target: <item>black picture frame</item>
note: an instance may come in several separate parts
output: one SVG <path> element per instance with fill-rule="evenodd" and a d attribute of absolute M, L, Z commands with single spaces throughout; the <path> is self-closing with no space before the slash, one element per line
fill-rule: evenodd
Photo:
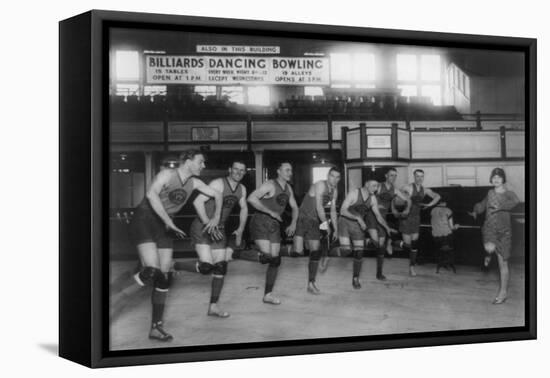
<path fill-rule="evenodd" d="M 535 339 L 537 334 L 536 297 L 536 52 L 536 39 L 364 28 L 152 14 L 93 10 L 60 22 L 59 57 L 60 172 L 59 347 L 59 356 L 90 367 L 102 367 L 289 355 L 488 342 Z M 168 30 L 180 30 L 279 36 L 419 45 L 497 49 L 524 52 L 526 72 L 525 90 L 526 156 L 526 210 L 526 264 L 525 327 L 357 337 L 240 344 L 166 348 L 154 350 L 109 351 L 106 347 L 108 282 L 104 278 L 108 267 L 104 251 L 108 243 L 108 228 L 105 219 L 108 188 L 106 177 L 108 170 L 108 82 L 108 31 L 110 27 L 135 27 Z"/>

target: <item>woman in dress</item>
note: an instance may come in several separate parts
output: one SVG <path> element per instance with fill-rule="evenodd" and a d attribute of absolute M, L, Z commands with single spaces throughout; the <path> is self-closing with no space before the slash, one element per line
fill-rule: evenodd
<path fill-rule="evenodd" d="M 509 267 L 508 262 L 511 252 L 511 211 L 519 202 L 517 195 L 513 192 L 507 189 L 505 185 L 506 179 L 504 170 L 500 168 L 496 168 L 492 170 L 490 177 L 490 183 L 494 186 L 483 200 L 475 205 L 473 211 L 469 214 L 475 218 L 484 212 L 486 213 L 484 223 L 482 229 L 484 248 L 487 254 L 484 264 L 488 266 L 491 257 L 493 253 L 497 254 L 500 276 L 500 283 L 498 293 L 492 304 L 501 304 L 505 302 L 507 298 L 507 292 L 509 280 Z"/>

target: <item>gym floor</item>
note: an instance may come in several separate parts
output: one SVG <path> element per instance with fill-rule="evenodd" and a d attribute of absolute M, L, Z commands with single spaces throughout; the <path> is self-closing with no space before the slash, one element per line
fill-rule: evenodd
<path fill-rule="evenodd" d="M 504 305 L 492 305 L 498 286 L 498 271 L 481 272 L 479 267 L 458 265 L 457 274 L 443 269 L 436 275 L 434 263 L 417 266 L 418 277 L 408 277 L 408 259 L 398 258 L 386 259 L 384 269 L 387 281 L 382 282 L 375 279 L 375 258 L 365 258 L 361 277 L 362 289 L 354 290 L 351 285 L 352 258 L 331 258 L 327 271 L 318 274 L 317 282 L 322 294 L 315 296 L 306 292 L 308 259 L 284 257 L 273 293 L 283 301 L 279 306 L 264 304 L 262 300 L 266 266 L 246 261 L 231 261 L 219 305 L 232 315 L 225 319 L 207 316 L 211 277 L 185 272 L 177 273 L 168 296 L 164 321 L 166 330 L 175 337 L 169 344 L 148 340 L 151 312 L 150 289 L 141 289 L 131 296 L 111 298 L 111 310 L 116 309 L 111 317 L 110 334 L 110 350 L 120 350 L 192 345 L 221 344 L 383 334 L 524 326 L 524 265 L 511 262 L 511 278 L 508 299 Z M 111 283 L 129 276 L 136 265 L 136 261 L 112 261 L 111 266 Z"/>

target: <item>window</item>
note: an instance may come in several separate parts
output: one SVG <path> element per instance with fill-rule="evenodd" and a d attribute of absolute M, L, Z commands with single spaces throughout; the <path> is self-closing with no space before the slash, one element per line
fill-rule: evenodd
<path fill-rule="evenodd" d="M 397 79 L 400 81 L 412 81 L 417 80 L 417 59 L 416 55 L 398 54 L 397 57 Z"/>
<path fill-rule="evenodd" d="M 448 82 L 447 84 L 448 88 L 453 88 L 454 85 L 453 80 L 453 76 L 454 66 L 452 65 L 448 68 L 447 77 Z"/>
<path fill-rule="evenodd" d="M 253 105 L 270 106 L 270 92 L 269 87 L 263 86 L 256 87 L 248 87 L 248 104 Z"/>
<path fill-rule="evenodd" d="M 139 94 L 139 85 L 137 84 L 116 84 L 116 95 L 119 96 L 135 96 Z"/>
<path fill-rule="evenodd" d="M 326 179 L 329 171 L 330 171 L 331 167 L 329 166 L 324 166 L 320 167 L 313 167 L 312 170 L 312 174 L 313 180 L 312 178 L 312 183 L 314 183 L 318 181 Z"/>
<path fill-rule="evenodd" d="M 331 81 L 347 81 L 351 80 L 351 71 L 352 71 L 350 55 L 348 54 L 334 53 L 330 55 L 330 59 Z"/>
<path fill-rule="evenodd" d="M 463 76 L 462 72 L 461 72 L 457 70 L 457 83 L 458 89 L 462 92 L 464 92 L 463 81 Z"/>
<path fill-rule="evenodd" d="M 216 94 L 216 86 L 195 86 L 194 88 L 194 92 L 204 97 L 211 96 L 215 96 Z"/>
<path fill-rule="evenodd" d="M 397 79 L 398 83 L 397 87 L 402 90 L 401 96 L 410 97 L 420 96 L 429 97 L 432 103 L 437 106 L 440 106 L 442 102 L 442 89 L 441 56 L 436 54 L 425 54 L 421 55 L 405 54 L 397 54 L 396 58 L 397 68 Z M 449 77 L 453 74 L 454 69 L 451 68 L 446 72 Z M 453 79 L 448 85 L 451 86 L 454 81 Z"/>
<path fill-rule="evenodd" d="M 353 55 L 353 80 L 358 81 L 371 81 L 375 79 L 375 64 L 374 55 L 372 54 L 359 53 Z"/>
<path fill-rule="evenodd" d="M 351 85 L 349 84 L 334 84 L 330 86 L 333 88 L 351 88 Z"/>
<path fill-rule="evenodd" d="M 468 98 L 470 98 L 470 82 L 469 77 L 465 75 L 464 77 L 465 79 L 464 84 L 465 88 L 464 95 Z"/>
<path fill-rule="evenodd" d="M 221 94 L 222 97 L 227 97 L 229 101 L 235 103 L 240 104 L 244 104 L 244 94 L 243 87 L 239 86 L 234 86 L 232 87 L 228 86 L 226 87 L 222 87 Z"/>
<path fill-rule="evenodd" d="M 441 86 L 439 85 L 423 85 L 421 88 L 421 95 L 427 97 L 431 98 L 433 104 L 437 106 L 441 106 Z"/>
<path fill-rule="evenodd" d="M 160 95 L 165 96 L 167 92 L 167 87 L 164 85 L 148 85 L 144 86 L 143 91 L 145 96 L 155 96 Z"/>
<path fill-rule="evenodd" d="M 440 55 L 421 55 L 421 80 L 428 81 L 439 81 L 441 77 L 441 72 Z"/>
<path fill-rule="evenodd" d="M 398 89 L 402 90 L 401 91 L 401 96 L 410 97 L 417 96 L 418 94 L 418 89 L 416 85 L 398 85 Z"/>
<path fill-rule="evenodd" d="M 321 87 L 315 87 L 307 86 L 305 87 L 304 88 L 304 95 L 309 96 L 322 96 L 324 95 L 323 88 Z"/>
<path fill-rule="evenodd" d="M 115 60 L 115 76 L 117 80 L 139 80 L 139 56 L 137 51 L 116 51 Z"/>

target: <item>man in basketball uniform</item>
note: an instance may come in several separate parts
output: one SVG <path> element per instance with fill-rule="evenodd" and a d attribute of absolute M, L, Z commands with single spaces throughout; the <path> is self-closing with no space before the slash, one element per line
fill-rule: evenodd
<path fill-rule="evenodd" d="M 337 187 L 341 175 L 339 170 L 334 167 L 329 170 L 326 180 L 320 180 L 311 185 L 300 206 L 293 248 L 296 253 L 303 254 L 304 240 L 306 240 L 309 251 L 308 280 L 307 292 L 314 294 L 320 294 L 320 291 L 316 285 L 315 281 L 320 259 L 321 259 L 320 243 L 321 236 L 320 229 L 320 224 L 325 224 L 330 237 L 330 226 L 328 226 L 324 208 L 330 203 L 331 208 L 330 212 L 330 216 L 334 230 L 334 239 L 338 234 L 336 204 L 338 194 Z"/>
<path fill-rule="evenodd" d="M 375 194 L 378 187 L 378 182 L 374 180 L 369 180 L 365 182 L 364 186 L 348 193 L 341 207 L 338 230 L 339 230 L 340 251 L 344 257 L 353 253 L 353 274 L 352 285 L 354 289 L 360 289 L 361 287 L 359 280 L 362 264 L 362 258 L 364 253 L 365 233 L 367 226 L 364 220 L 369 210 L 372 210 L 377 220 L 389 235 L 391 231 L 385 220 L 381 215 L 378 206 L 378 202 Z"/>
<path fill-rule="evenodd" d="M 190 232 L 199 260 L 194 268 L 196 272 L 206 275 L 212 275 L 211 295 L 208 316 L 228 317 L 229 313 L 220 309 L 217 304 L 223 285 L 227 269 L 227 260 L 226 256 L 227 238 L 225 226 L 230 214 L 237 203 L 240 207 L 240 219 L 238 228 L 234 233 L 238 246 L 241 242 L 243 232 L 247 221 L 248 211 L 246 197 L 246 188 L 240 183 L 246 172 L 245 162 L 235 161 L 229 169 L 229 176 L 212 180 L 209 185 L 212 189 L 222 193 L 223 201 L 220 220 L 218 226 L 209 233 L 205 227 L 215 215 L 216 206 L 214 199 L 201 193 L 197 197 L 193 203 L 198 215 L 192 223 Z"/>
<path fill-rule="evenodd" d="M 401 191 L 394 186 L 397 176 L 397 171 L 393 168 L 389 168 L 385 174 L 386 180 L 379 185 L 376 193 L 376 197 L 378 204 L 378 209 L 383 219 L 386 220 L 393 200 L 396 196 L 400 198 L 406 202 L 406 207 L 402 214 L 406 216 L 409 213 L 411 202 Z M 378 222 L 373 211 L 367 212 L 367 226 L 370 239 L 376 249 L 377 264 L 376 277 L 379 280 L 387 280 L 383 273 L 383 269 L 384 255 L 386 247 L 385 243 L 387 237 L 390 241 L 390 235 L 386 233 L 386 229 Z"/>
<path fill-rule="evenodd" d="M 263 302 L 277 305 L 281 303 L 280 299 L 273 295 L 272 293 L 281 259 L 279 255 L 281 239 L 280 226 L 282 220 L 281 216 L 287 205 L 290 205 L 292 212 L 292 221 L 285 231 L 287 236 L 292 237 L 296 229 L 296 224 L 298 216 L 298 207 L 292 189 L 288 183 L 292 176 L 292 165 L 288 162 L 284 162 L 278 165 L 277 174 L 277 178 L 266 182 L 250 194 L 247 201 L 257 210 L 250 221 L 250 234 L 260 252 L 259 261 L 263 264 L 268 264 Z"/>
<path fill-rule="evenodd" d="M 414 183 L 407 184 L 401 190 L 410 198 L 411 202 L 410 210 L 408 216 L 403 213 L 395 215 L 399 218 L 399 230 L 402 234 L 403 240 L 403 248 L 409 252 L 410 263 L 409 266 L 409 272 L 411 276 L 416 276 L 415 266 L 418 253 L 418 243 L 420 224 L 420 213 L 422 209 L 431 207 L 437 203 L 440 199 L 440 195 L 434 192 L 430 189 L 423 186 L 424 176 L 424 170 L 417 169 L 413 172 L 414 176 Z M 422 202 L 426 195 L 433 199 L 427 205 Z"/>
<path fill-rule="evenodd" d="M 174 224 L 172 217 L 181 210 L 193 191 L 196 190 L 215 199 L 216 207 L 216 212 L 205 226 L 205 230 L 210 231 L 214 230 L 220 219 L 222 200 L 222 194 L 208 186 L 197 177 L 205 166 L 205 156 L 199 151 L 192 150 L 181 154 L 179 167 L 175 169 L 164 169 L 157 174 L 145 197 L 136 209 L 130 225 L 130 236 L 137 247 L 142 269 L 133 277 L 139 286 L 152 286 L 152 322 L 149 338 L 161 341 L 169 341 L 174 338 L 164 330 L 162 324 L 165 303 L 168 290 L 171 285 L 172 278 L 170 272 L 172 265 L 173 246 L 172 235 L 183 238 L 186 234 Z"/>

